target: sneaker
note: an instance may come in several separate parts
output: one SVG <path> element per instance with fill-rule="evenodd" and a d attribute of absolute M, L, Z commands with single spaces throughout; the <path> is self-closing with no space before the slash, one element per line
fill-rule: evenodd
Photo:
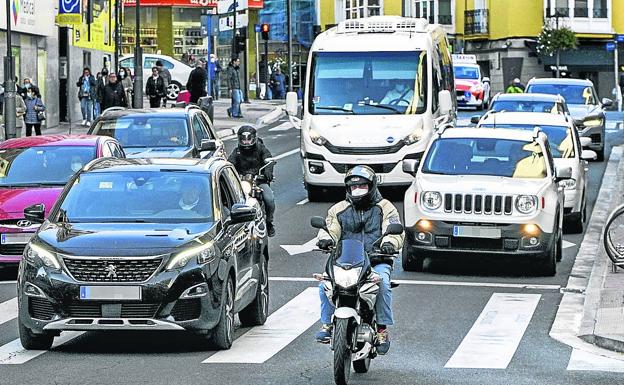
<path fill-rule="evenodd" d="M 380 355 L 385 355 L 389 351 L 390 345 L 389 333 L 388 333 L 387 329 L 379 329 L 377 335 L 377 339 L 378 343 L 377 352 Z"/>
<path fill-rule="evenodd" d="M 333 326 L 330 324 L 323 324 L 321 328 L 316 334 L 316 340 L 318 343 L 329 344 L 331 341 Z"/>
<path fill-rule="evenodd" d="M 275 236 L 276 232 L 273 223 L 267 223 L 267 228 L 268 236 L 271 237 Z"/>
<path fill-rule="evenodd" d="M 89 121 L 87 121 L 86 124 L 86 126 L 90 126 L 92 123 Z"/>
<path fill-rule="evenodd" d="M 87 122 L 87 120 L 83 120 L 82 123 L 83 126 L 86 126 Z"/>

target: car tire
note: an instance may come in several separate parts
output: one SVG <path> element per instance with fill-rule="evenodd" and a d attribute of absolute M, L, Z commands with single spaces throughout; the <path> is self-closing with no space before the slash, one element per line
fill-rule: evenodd
<path fill-rule="evenodd" d="M 308 201 L 313 202 L 319 202 L 323 201 L 323 188 L 318 186 L 311 185 L 306 183 L 305 187 L 306 187 L 308 197 Z"/>
<path fill-rule="evenodd" d="M 569 230 L 570 233 L 575 234 L 581 234 L 583 231 L 585 219 L 585 207 L 582 207 L 580 212 L 576 215 L 573 217 L 568 226 Z"/>
<path fill-rule="evenodd" d="M 555 240 L 549 249 L 544 256 L 544 259 L 540 260 L 537 266 L 536 274 L 543 276 L 555 276 L 556 274 L 557 256 L 557 252 L 559 240 Z"/>
<path fill-rule="evenodd" d="M 241 325 L 245 327 L 262 325 L 265 323 L 268 316 L 269 296 L 268 259 L 263 256 L 261 258 L 261 264 L 260 268 L 261 276 L 258 284 L 256 296 L 253 302 L 251 303 L 245 308 L 238 313 Z"/>
<path fill-rule="evenodd" d="M 597 156 L 596 161 L 603 162 L 605 158 L 605 150 L 604 145 L 600 150 L 596 151 Z"/>
<path fill-rule="evenodd" d="M 22 323 L 21 319 L 18 319 L 18 325 L 20 341 L 23 347 L 28 350 L 49 350 L 52 346 L 54 338 L 54 335 L 49 333 L 39 334 L 34 333 Z"/>
<path fill-rule="evenodd" d="M 233 342 L 234 328 L 234 315 L 233 311 L 234 305 L 234 289 L 232 281 L 230 277 L 228 277 L 225 283 L 225 290 L 222 297 L 221 312 L 219 322 L 213 330 L 212 343 L 215 347 L 222 350 L 226 350 L 230 348 Z"/>
<path fill-rule="evenodd" d="M 556 252 L 556 262 L 560 262 L 562 260 L 563 256 L 563 234 L 561 230 L 560 230 L 558 239 L 557 243 Z"/>
<path fill-rule="evenodd" d="M 166 91 L 166 95 L 168 100 L 177 100 L 178 97 L 182 89 L 182 87 L 180 83 L 176 81 L 172 81 L 167 87 Z"/>
<path fill-rule="evenodd" d="M 424 268 L 424 258 L 421 256 L 411 255 L 410 251 L 411 247 L 411 243 L 406 239 L 406 240 L 403 246 L 401 258 L 402 267 L 404 271 L 417 272 L 422 272 Z"/>

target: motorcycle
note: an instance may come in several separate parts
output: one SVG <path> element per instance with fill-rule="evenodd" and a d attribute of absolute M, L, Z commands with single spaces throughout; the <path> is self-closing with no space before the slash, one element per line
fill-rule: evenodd
<path fill-rule="evenodd" d="M 333 361 L 334 380 L 337 385 L 346 385 L 349 380 L 352 365 L 355 372 L 360 373 L 366 373 L 369 369 L 371 360 L 377 356 L 376 348 L 379 344 L 377 340 L 377 326 L 375 310 L 375 304 L 381 278 L 372 269 L 370 258 L 379 258 L 391 264 L 396 256 L 379 253 L 366 253 L 363 243 L 356 240 L 337 240 L 332 238 L 336 247 L 326 250 L 320 250 L 329 254 L 324 274 L 315 276 L 316 279 L 324 282 L 325 293 L 336 308 L 332 318 L 333 330 L 333 335 L 330 346 L 333 351 Z M 390 224 L 384 234 L 374 244 L 378 245 L 385 236 L 402 234 L 404 227 L 400 224 Z M 320 217 L 312 217 L 310 226 L 324 231 L 331 236 L 324 219 Z"/>
<path fill-rule="evenodd" d="M 273 158 L 267 158 L 264 165 L 260 168 L 256 174 L 246 174 L 241 176 L 241 185 L 243 190 L 246 195 L 256 200 L 260 207 L 264 215 L 266 216 L 266 213 L 262 190 L 259 186 L 268 182 L 266 178 L 263 174 L 263 170 L 270 166 L 275 164 L 276 160 Z"/>

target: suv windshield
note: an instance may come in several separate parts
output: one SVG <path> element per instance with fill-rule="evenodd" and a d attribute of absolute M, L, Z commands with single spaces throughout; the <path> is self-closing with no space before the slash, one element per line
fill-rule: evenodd
<path fill-rule="evenodd" d="M 404 52 L 316 52 L 312 60 L 313 76 L 309 106 L 311 114 L 363 114 L 367 115 L 402 114 L 419 114 L 426 111 L 426 74 L 427 60 L 425 52 L 415 51 Z"/>
<path fill-rule="evenodd" d="M 541 125 L 540 129 L 547 135 L 550 148 L 553 158 L 572 158 L 575 156 L 574 145 L 574 140 L 572 132 L 569 127 L 563 126 Z M 523 124 L 485 124 L 480 126 L 482 128 L 490 128 L 503 129 L 501 128 L 520 130 L 533 131 L 537 125 Z"/>
<path fill-rule="evenodd" d="M 40 147 L 0 149 L 0 186 L 26 186 L 49 185 L 65 185 L 71 176 L 96 157 L 95 147 L 79 146 L 43 146 Z"/>
<path fill-rule="evenodd" d="M 479 78 L 479 69 L 478 67 L 466 66 L 455 65 L 454 68 L 455 78 L 457 79 L 461 79 L 478 80 Z"/>
<path fill-rule="evenodd" d="M 530 84 L 527 90 L 528 93 L 539 93 L 555 95 L 561 95 L 565 100 L 568 105 L 574 104 L 579 105 L 598 105 L 598 98 L 592 86 L 556 84 Z"/>
<path fill-rule="evenodd" d="M 425 160 L 422 171 L 428 174 L 453 175 L 481 175 L 517 178 L 545 178 L 547 174 L 547 164 L 540 143 L 504 139 L 482 138 L 444 138 L 435 140 L 430 149 Z"/>
<path fill-rule="evenodd" d="M 493 103 L 491 107 L 491 111 L 524 112 L 535 112 L 557 114 L 565 114 L 558 103 L 547 101 L 512 100 L 501 100 Z"/>
<path fill-rule="evenodd" d="M 125 172 L 102 172 L 86 173 L 77 178 L 60 206 L 69 222 L 127 222 L 174 223 L 209 222 L 213 220 L 212 199 L 209 179 L 206 174 L 162 171 L 129 171 Z"/>
<path fill-rule="evenodd" d="M 185 117 L 161 117 L 153 116 L 142 116 L 122 117 L 117 119 L 105 120 L 100 120 L 90 133 L 94 135 L 110 136 L 115 138 L 126 148 L 159 147 L 188 147 L 190 143 L 187 120 Z"/>

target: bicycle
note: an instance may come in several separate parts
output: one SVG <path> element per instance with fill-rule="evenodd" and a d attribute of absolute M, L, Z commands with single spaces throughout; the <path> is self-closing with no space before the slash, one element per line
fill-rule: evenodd
<path fill-rule="evenodd" d="M 624 203 L 613 210 L 607 219 L 603 232 L 603 243 L 608 256 L 612 262 L 611 266 L 612 272 L 616 272 L 618 267 L 624 269 Z"/>

